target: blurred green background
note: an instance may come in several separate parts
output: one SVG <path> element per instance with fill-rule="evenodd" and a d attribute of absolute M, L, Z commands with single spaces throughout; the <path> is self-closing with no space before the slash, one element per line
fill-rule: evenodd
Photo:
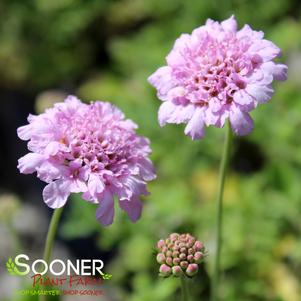
<path fill-rule="evenodd" d="M 230 170 L 226 183 L 224 217 L 224 243 L 222 251 L 222 295 L 224 301 L 301 301 L 301 134 L 301 2 L 297 0 L 234 0 L 230 1 L 130 0 L 0 0 L 0 49 L 1 147 L 0 222 L 1 260 L 0 289 L 6 289 L 0 300 L 13 301 L 18 299 L 10 294 L 23 284 L 8 277 L 3 270 L 4 260 L 15 254 L 29 252 L 36 258 L 41 257 L 45 233 L 51 212 L 41 201 L 42 183 L 33 176 L 18 175 L 16 159 L 26 153 L 26 145 L 16 137 L 16 128 L 25 123 L 28 113 L 40 112 L 69 93 L 74 94 L 86 101 L 99 99 L 109 101 L 119 106 L 127 116 L 139 124 L 139 133 L 150 138 L 153 151 L 152 158 L 157 168 L 158 178 L 148 186 L 152 195 L 143 200 L 145 205 L 141 220 L 133 225 L 119 209 L 112 226 L 104 228 L 95 221 L 95 207 L 73 196 L 65 210 L 57 241 L 65 253 L 75 257 L 100 257 L 105 259 L 105 270 L 114 276 L 106 284 L 106 300 L 149 301 L 179 300 L 177 279 L 162 279 L 157 277 L 158 269 L 152 250 L 157 240 L 175 231 L 190 232 L 204 242 L 209 251 L 209 256 L 197 278 L 191 281 L 192 300 L 208 300 L 210 292 L 209 278 L 212 270 L 212 254 L 214 250 L 214 219 L 217 176 L 224 131 L 210 127 L 204 140 L 192 142 L 183 132 L 183 127 L 170 125 L 160 129 L 157 120 L 157 112 L 160 102 L 155 95 L 155 91 L 147 82 L 147 77 L 164 63 L 164 59 L 179 35 L 203 24 L 207 18 L 223 20 L 234 13 L 241 28 L 246 23 L 256 30 L 261 30 L 284 51 L 281 61 L 289 65 L 289 77 L 287 82 L 275 85 L 276 93 L 269 103 L 261 106 L 252 113 L 256 125 L 252 134 L 243 138 L 235 138 Z"/>

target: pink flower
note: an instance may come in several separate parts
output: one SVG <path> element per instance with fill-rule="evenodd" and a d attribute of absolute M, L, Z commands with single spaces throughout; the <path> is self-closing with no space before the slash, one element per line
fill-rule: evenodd
<path fill-rule="evenodd" d="M 273 63 L 273 59 L 280 56 L 280 49 L 270 41 L 263 39 L 263 32 L 252 30 L 247 24 L 238 32 L 236 18 L 232 17 L 220 23 L 208 19 L 205 25 L 194 30 L 191 35 L 183 34 L 177 39 L 172 50 L 166 58 L 167 65 L 160 68 L 147 79 L 157 90 L 157 95 L 163 102 L 159 110 L 159 120 L 161 127 L 167 123 L 186 123 L 185 134 L 191 136 L 193 140 L 204 137 L 204 127 L 211 125 L 218 127 L 223 127 L 227 118 L 230 122 L 233 130 L 237 135 L 245 135 L 251 132 L 253 128 L 253 121 L 249 114 L 257 105 L 268 101 L 273 94 L 272 80 L 285 80 L 287 76 L 287 65 Z"/>
<path fill-rule="evenodd" d="M 28 120 L 29 124 L 18 128 L 18 136 L 23 140 L 29 140 L 28 148 L 31 152 L 18 160 L 18 167 L 21 173 L 27 174 L 37 172 L 37 176 L 48 184 L 43 191 L 43 199 L 50 208 L 58 208 L 64 206 L 70 193 L 83 193 L 83 198 L 88 201 L 99 204 L 96 213 L 96 217 L 102 224 L 107 225 L 112 223 L 114 215 L 114 195 L 119 199 L 119 205 L 134 223 L 140 217 L 142 206 L 139 195 L 147 195 L 146 182 L 155 179 L 154 166 L 148 157 L 151 152 L 148 139 L 136 135 L 135 130 L 138 126 L 130 120 L 125 120 L 122 112 L 117 108 L 109 103 L 97 101 L 88 105 L 83 103 L 74 96 L 69 96 L 64 103 L 58 103 L 52 108 L 37 116 L 29 115 Z"/>

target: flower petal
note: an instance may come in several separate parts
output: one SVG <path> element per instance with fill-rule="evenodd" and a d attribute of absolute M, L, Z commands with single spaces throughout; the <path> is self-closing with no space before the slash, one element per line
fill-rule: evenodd
<path fill-rule="evenodd" d="M 99 201 L 99 205 L 96 211 L 96 217 L 99 222 L 103 225 L 106 226 L 112 224 L 114 216 L 114 200 L 112 194 L 111 195 L 110 191 L 107 190 L 101 195 L 101 199 Z"/>
<path fill-rule="evenodd" d="M 203 116 L 204 114 L 202 110 L 198 108 L 197 108 L 194 113 L 193 116 L 187 124 L 187 125 L 185 128 L 185 134 L 191 136 L 191 137 L 193 140 L 202 138 L 204 135 L 205 134 L 204 129 L 204 123 Z"/>
<path fill-rule="evenodd" d="M 122 208 L 128 215 L 132 222 L 135 222 L 140 218 L 143 206 L 141 201 L 137 198 L 133 198 L 129 200 L 120 200 L 119 202 L 120 208 Z"/>
<path fill-rule="evenodd" d="M 237 23 L 235 18 L 233 14 L 230 18 L 222 22 L 221 21 L 221 26 L 222 26 L 224 30 L 232 32 L 236 32 L 237 28 Z"/>
<path fill-rule="evenodd" d="M 126 177 L 123 181 L 125 195 L 124 196 L 121 192 L 120 194 L 120 198 L 123 199 L 129 199 L 136 195 L 148 195 L 149 193 L 146 188 L 146 183 L 142 180 L 134 176 L 128 176 L 130 177 Z"/>
<path fill-rule="evenodd" d="M 88 189 L 90 193 L 93 197 L 96 197 L 96 195 L 101 193 L 104 191 L 105 185 L 103 181 L 101 180 L 100 175 L 92 173 L 91 173 L 89 177 L 88 184 Z"/>
<path fill-rule="evenodd" d="M 158 115 L 159 122 L 161 126 L 163 126 L 167 123 L 173 123 L 177 124 L 184 123 L 190 120 L 192 117 L 194 113 L 195 109 L 194 110 L 194 105 L 177 105 L 170 101 L 165 101 L 160 107 Z"/>
<path fill-rule="evenodd" d="M 267 62 L 262 65 L 262 69 L 266 72 L 273 75 L 273 77 L 275 80 L 284 81 L 287 79 L 287 72 L 288 68 L 286 65 L 282 64 L 276 64 L 273 62 Z"/>
<path fill-rule="evenodd" d="M 249 134 L 253 129 L 253 121 L 249 114 L 245 112 L 240 111 L 238 108 L 233 108 L 230 112 L 230 116 L 229 117 L 232 129 L 234 133 L 240 136 Z"/>
<path fill-rule="evenodd" d="M 254 100 L 250 95 L 243 90 L 239 90 L 234 93 L 233 98 L 235 102 L 236 103 L 242 105 L 247 105 L 251 104 Z"/>
<path fill-rule="evenodd" d="M 253 84 L 249 84 L 246 88 L 247 93 L 248 93 L 255 98 L 255 100 L 259 103 L 264 103 L 271 99 L 272 95 L 273 95 L 274 91 L 271 86 L 272 85 L 264 86 Z"/>
<path fill-rule="evenodd" d="M 165 125 L 167 122 L 167 121 L 175 110 L 176 109 L 176 105 L 169 101 L 167 101 L 162 104 L 161 105 L 159 109 L 158 116 L 159 123 L 161 127 Z"/>
<path fill-rule="evenodd" d="M 57 180 L 52 182 L 45 187 L 43 191 L 43 197 L 44 201 L 49 207 L 54 209 L 57 208 L 64 206 L 67 201 L 68 197 L 70 194 L 70 187 L 71 183 L 69 181 L 63 180 Z"/>
<path fill-rule="evenodd" d="M 45 161 L 46 157 L 46 156 L 40 154 L 34 153 L 29 153 L 19 159 L 17 168 L 19 169 L 21 173 L 26 174 L 30 174 L 36 171 L 36 167 L 37 168 Z"/>
<path fill-rule="evenodd" d="M 26 141 L 27 140 L 31 139 L 32 133 L 32 126 L 31 124 L 27 124 L 29 125 L 22 126 L 17 129 L 17 134 L 19 138 Z"/>
<path fill-rule="evenodd" d="M 174 86 L 171 75 L 171 69 L 169 66 L 165 66 L 160 68 L 155 72 L 148 78 L 149 83 L 153 85 L 158 91 L 158 97 L 163 100 L 165 100 L 165 97 L 170 89 Z"/>
<path fill-rule="evenodd" d="M 154 167 L 150 159 L 146 158 L 141 158 L 140 160 L 139 158 L 138 164 L 141 176 L 142 176 L 143 180 L 148 181 L 150 181 L 156 178 L 155 168 Z"/>

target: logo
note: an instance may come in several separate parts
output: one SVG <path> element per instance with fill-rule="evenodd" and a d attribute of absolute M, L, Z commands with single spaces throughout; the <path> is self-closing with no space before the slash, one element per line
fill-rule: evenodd
<path fill-rule="evenodd" d="M 7 262 L 6 261 L 6 266 L 8 271 L 10 275 L 22 275 L 22 273 L 20 273 L 11 257 L 10 256 Z"/>
<path fill-rule="evenodd" d="M 9 257 L 6 263 L 6 267 L 9 274 L 13 276 L 22 276 L 31 275 L 33 290 L 22 290 L 17 293 L 24 295 L 77 295 L 102 295 L 102 290 L 80 290 L 76 287 L 84 287 L 100 285 L 106 280 L 111 279 L 112 275 L 108 274 L 103 271 L 104 263 L 101 259 L 77 259 L 74 261 L 68 260 L 54 259 L 48 263 L 42 259 L 37 259 L 32 262 L 27 254 L 18 254 L 15 258 Z M 54 289 L 49 290 L 49 287 Z M 41 290 L 42 287 L 46 288 Z M 60 288 L 64 288 L 61 291 Z"/>

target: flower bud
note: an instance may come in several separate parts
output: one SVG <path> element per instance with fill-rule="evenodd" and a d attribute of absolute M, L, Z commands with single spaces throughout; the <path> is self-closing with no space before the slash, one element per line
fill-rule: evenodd
<path fill-rule="evenodd" d="M 165 264 L 162 264 L 160 267 L 159 271 L 161 276 L 166 277 L 168 277 L 171 273 L 171 268 Z"/>
<path fill-rule="evenodd" d="M 177 240 L 179 238 L 179 234 L 177 233 L 172 233 L 170 236 L 171 241 L 173 241 L 173 242 Z"/>
<path fill-rule="evenodd" d="M 171 257 L 167 257 L 166 260 L 166 264 L 170 266 L 174 265 L 173 264 L 173 258 Z"/>
<path fill-rule="evenodd" d="M 191 254 L 187 256 L 187 259 L 191 264 L 194 260 L 194 256 Z"/>
<path fill-rule="evenodd" d="M 181 276 L 183 273 L 183 271 L 180 266 L 173 266 L 172 269 L 172 274 L 177 277 Z"/>
<path fill-rule="evenodd" d="M 173 261 L 173 265 L 179 265 L 181 261 L 179 258 L 174 258 Z"/>
<path fill-rule="evenodd" d="M 165 253 L 169 250 L 168 249 L 165 245 L 162 247 L 162 252 Z"/>
<path fill-rule="evenodd" d="M 158 249 L 162 249 L 165 244 L 165 241 L 162 239 L 158 241 L 157 246 Z"/>
<path fill-rule="evenodd" d="M 186 269 L 188 266 L 188 262 L 186 261 L 182 261 L 181 260 L 180 265 L 183 269 Z"/>
<path fill-rule="evenodd" d="M 196 250 L 200 251 L 198 250 L 202 250 L 204 246 L 202 242 L 198 241 L 196 241 L 194 245 L 195 249 L 196 247 Z"/>
<path fill-rule="evenodd" d="M 156 259 L 159 264 L 161 264 L 165 263 L 165 257 L 163 253 L 159 253 L 159 255 L 158 253 Z"/>
<path fill-rule="evenodd" d="M 194 261 L 195 259 L 196 263 L 200 263 L 202 260 L 204 256 L 205 255 L 201 252 L 196 252 L 194 255 Z"/>
<path fill-rule="evenodd" d="M 187 276 L 191 277 L 195 275 L 198 271 L 198 265 L 196 263 L 193 263 L 189 264 L 186 270 L 186 272 Z"/>
<path fill-rule="evenodd" d="M 159 250 L 156 258 L 158 263 L 161 264 L 159 271 L 159 275 L 163 277 L 167 277 L 171 276 L 177 277 L 185 274 L 189 277 L 191 277 L 197 273 L 198 269 L 198 264 L 202 261 L 204 257 L 204 253 L 203 253 L 205 249 L 203 243 L 202 243 L 189 234 L 181 234 L 173 233 L 165 240 L 161 239 L 157 244 L 158 250 Z"/>
<path fill-rule="evenodd" d="M 193 248 L 189 248 L 188 250 L 188 254 L 194 254 L 194 252 Z"/>
<path fill-rule="evenodd" d="M 183 253 L 185 253 L 186 255 L 187 249 L 188 248 L 183 248 L 185 247 L 181 248 L 180 247 L 180 252 Z"/>

